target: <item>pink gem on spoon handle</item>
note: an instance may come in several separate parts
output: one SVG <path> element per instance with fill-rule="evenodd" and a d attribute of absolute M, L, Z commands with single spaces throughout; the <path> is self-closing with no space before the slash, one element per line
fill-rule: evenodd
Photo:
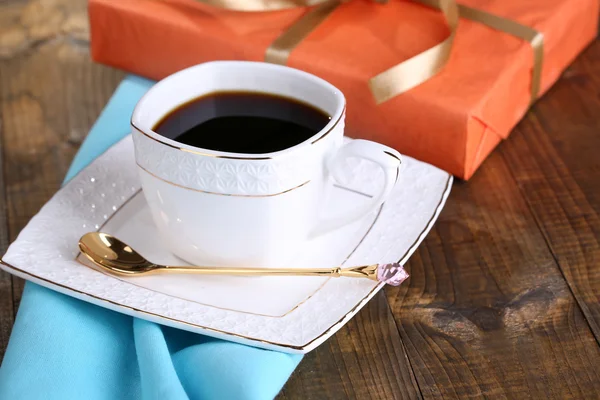
<path fill-rule="evenodd" d="M 377 277 L 379 281 L 394 286 L 398 286 L 410 276 L 404 269 L 402 265 L 398 263 L 380 264 L 377 269 Z"/>

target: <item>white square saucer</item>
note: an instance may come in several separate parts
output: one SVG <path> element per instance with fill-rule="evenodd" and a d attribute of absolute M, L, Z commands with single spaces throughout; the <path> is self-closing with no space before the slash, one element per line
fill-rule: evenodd
<path fill-rule="evenodd" d="M 168 252 L 162 245 L 139 185 L 131 137 L 126 137 L 89 165 L 58 192 L 25 227 L 2 259 L 0 267 L 13 274 L 74 297 L 126 314 L 182 329 L 254 346 L 293 353 L 306 353 L 325 341 L 350 319 L 384 285 L 368 280 L 344 278 L 300 277 L 234 277 L 175 275 L 159 275 L 129 278 L 111 276 L 83 265 L 89 262 L 78 254 L 78 240 L 86 232 L 100 230 L 113 234 L 126 242 L 153 262 L 175 265 L 184 263 Z M 435 167 L 404 156 L 403 170 L 392 195 L 378 211 L 353 224 L 307 243 L 287 266 L 328 267 L 342 264 L 348 266 L 399 261 L 404 264 L 424 238 L 442 209 L 451 187 L 452 177 Z M 367 162 L 349 160 L 347 181 L 333 190 L 327 204 L 326 215 L 341 212 L 347 207 L 354 207 L 377 190 L 380 173 L 377 167 Z"/>

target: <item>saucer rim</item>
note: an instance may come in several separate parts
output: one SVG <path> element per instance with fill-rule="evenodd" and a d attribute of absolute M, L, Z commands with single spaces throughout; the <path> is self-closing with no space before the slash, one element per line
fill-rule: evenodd
<path fill-rule="evenodd" d="M 171 321 L 175 324 L 181 324 L 202 330 L 220 334 L 226 336 L 232 336 L 250 342 L 266 344 L 279 348 L 287 349 L 299 353 L 306 353 L 313 349 L 325 340 L 365 305 L 385 284 L 378 283 L 351 309 L 332 325 L 317 336 L 302 345 L 294 345 L 274 342 L 255 338 L 215 328 L 208 327 L 181 320 L 130 306 L 92 294 L 81 291 L 36 275 L 7 263 L 4 259 L 0 259 L 0 267 L 8 272 L 12 273 L 24 279 L 30 280 L 48 288 L 59 288 L 63 290 L 56 290 L 65 294 L 69 292 L 78 294 L 77 298 L 87 297 L 95 300 L 89 303 L 107 303 L 120 309 L 118 312 L 123 312 L 122 308 L 131 311 L 130 316 L 137 314 L 151 315 L 154 319 Z M 399 261 L 402 264 L 409 258 L 432 227 L 443 207 L 451 189 L 453 177 L 449 175 L 443 192 L 433 214 L 420 234 Z M 113 306 L 104 308 L 115 309 Z"/>
<path fill-rule="evenodd" d="M 281 338 L 261 339 L 243 334 L 228 331 L 221 327 L 215 328 L 184 320 L 158 312 L 141 309 L 137 304 L 129 305 L 123 304 L 113 296 L 104 297 L 100 294 L 88 291 L 84 288 L 77 289 L 69 286 L 69 282 L 65 283 L 59 283 L 54 280 L 52 274 L 45 270 L 40 270 L 41 275 L 37 275 L 36 265 L 48 264 L 40 261 L 33 264 L 31 272 L 12 265 L 13 258 L 17 257 L 14 261 L 20 263 L 25 262 L 18 259 L 20 251 L 29 238 L 25 238 L 22 245 L 16 247 L 15 254 L 10 253 L 10 248 L 16 243 L 11 244 L 6 254 L 0 260 L 0 268 L 19 276 L 73 297 L 125 314 L 181 329 L 189 326 L 193 332 L 206 334 L 223 339 L 291 353 L 305 353 L 313 349 L 324 341 L 340 328 L 380 290 L 383 284 L 363 285 L 363 293 L 369 291 L 361 300 L 352 300 L 351 309 L 343 314 L 339 319 L 326 329 L 318 328 L 319 333 L 315 332 L 315 336 L 307 335 L 306 340 L 285 339 L 283 344 L 276 342 Z M 435 206 L 433 202 L 428 208 L 429 212 L 423 216 L 423 220 L 434 210 L 431 216 L 420 233 L 412 244 L 406 248 L 405 253 L 400 260 L 402 264 L 411 256 L 423 239 L 430 230 L 441 211 L 452 187 L 453 177 L 433 166 L 414 160 L 427 166 L 427 171 L 437 170 L 439 178 L 436 188 L 436 196 L 441 192 L 440 199 Z M 103 169 L 108 159 L 117 155 L 121 158 L 124 149 L 131 145 L 122 142 L 131 142 L 131 134 L 107 149 L 104 153 L 74 176 L 70 181 L 59 193 L 71 186 L 76 187 L 83 183 L 83 179 L 90 179 L 94 182 L 93 175 L 85 177 L 85 173 Z M 43 211 L 47 206 L 50 210 L 59 203 L 51 203 L 58 194 L 42 207 L 42 219 L 46 217 Z M 421 184 L 422 180 L 418 178 L 416 185 L 425 188 L 430 186 Z M 118 164 L 119 169 L 125 168 L 129 170 L 130 166 Z M 128 183 L 133 177 L 122 176 Z M 440 190 L 445 183 L 444 191 Z M 132 159 L 131 166 L 135 167 Z M 15 242 L 20 242 L 18 237 Z M 122 162 L 131 163 L 126 160 Z M 23 264 L 26 269 L 28 265 Z"/>

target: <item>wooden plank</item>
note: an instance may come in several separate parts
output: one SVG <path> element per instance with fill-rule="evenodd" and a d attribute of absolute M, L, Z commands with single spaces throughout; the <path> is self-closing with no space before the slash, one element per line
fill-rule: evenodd
<path fill-rule="evenodd" d="M 503 154 L 556 260 L 568 282 L 596 337 L 600 343 L 600 42 L 596 41 L 574 64 L 546 97 L 540 100 L 534 110 L 520 126 L 514 139 L 506 142 L 506 150 Z"/>
<path fill-rule="evenodd" d="M 11 275 L 3 271 L 0 271 L 0 358 L 5 352 L 14 320 L 13 309 L 13 296 Z M 5 188 L 4 181 L 4 175 L 0 172 L 0 254 L 4 254 L 9 244 L 8 231 L 8 225 Z M 3 138 L 3 120 L 1 112 L 0 114 L 0 169 L 3 165 L 3 155 L 4 151 Z"/>
<path fill-rule="evenodd" d="M 547 398 L 551 399 L 596 398 L 600 392 L 600 350 L 545 241 L 503 158 L 506 148 L 501 146 L 469 183 L 457 183 L 435 227 L 408 263 L 412 276 L 408 285 L 387 289 L 387 295 L 419 386 L 424 398 Z"/>
<path fill-rule="evenodd" d="M 0 271 L 0 360 L 3 356 L 7 347 L 14 320 L 14 313 L 12 276 L 4 271 Z M 4 175 L 4 155 L 5 151 L 4 142 L 4 118 L 1 107 L 1 99 L 0 102 L 0 212 L 0 254 L 4 254 L 9 244 L 8 215 L 7 201 L 5 188 Z M 13 24 L 10 22 L 17 18 L 20 12 L 20 8 L 15 5 L 11 3 L 0 3 L 0 60 L 7 54 L 6 50 L 14 40 L 14 35 L 7 29 Z M 0 93 L 2 90 L 2 85 L 0 82 Z M 0 61 L 0 75 L 2 71 Z"/>
<path fill-rule="evenodd" d="M 339 332 L 318 348 L 307 355 L 284 388 L 279 399 L 361 399 L 416 399 L 421 397 L 405 351 L 383 292 L 379 293 L 347 324 Z"/>
<path fill-rule="evenodd" d="M 69 165 L 82 140 L 124 74 L 118 71 L 92 63 L 89 54 L 86 7 L 86 0 L 44 2 L 36 0 L 27 2 L 12 2 L 0 5 L 0 88 L 0 111 L 3 116 L 4 169 L 8 215 L 9 240 L 13 240 L 29 220 L 60 186 Z M 14 311 L 18 306 L 24 281 L 13 277 Z"/>

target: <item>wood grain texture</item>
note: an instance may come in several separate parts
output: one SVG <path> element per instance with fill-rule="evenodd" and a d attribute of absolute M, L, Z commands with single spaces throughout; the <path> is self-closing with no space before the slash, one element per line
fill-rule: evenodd
<path fill-rule="evenodd" d="M 545 98 L 541 100 L 515 132 L 514 138 L 506 143 L 503 155 L 549 247 L 586 317 L 598 341 L 600 342 L 600 46 L 595 45 L 586 50 Z"/>
<path fill-rule="evenodd" d="M 502 156 L 506 149 L 499 148 L 470 182 L 456 184 L 446 206 L 432 231 L 408 264 L 412 277 L 408 285 L 386 291 L 420 389 L 425 398 L 519 398 L 584 399 L 597 397 L 600 392 L 600 372 L 595 366 L 600 364 L 600 349 L 552 254 Z"/>
<path fill-rule="evenodd" d="M 3 167 L 8 229 L 3 232 L 12 241 L 29 220 L 58 189 L 74 155 L 86 134 L 123 75 L 121 72 L 91 63 L 89 53 L 86 8 L 86 1 L 49 1 L 37 0 L 25 2 L 8 2 L 0 6 L 0 86 L 0 114 L 2 119 Z M 14 313 L 18 306 L 24 282 L 20 278 L 12 277 L 12 286 Z"/>
<path fill-rule="evenodd" d="M 3 271 L 0 271 L 0 354 L 4 354 L 7 345 L 14 320 L 14 315 L 12 281 L 11 275 Z M 9 245 L 7 214 L 6 197 L 4 179 L 4 175 L 0 173 L 0 251 L 3 255 Z M 2 117 L 0 113 L 0 169 L 3 165 L 3 154 L 4 146 L 2 142 L 3 124 Z"/>
<path fill-rule="evenodd" d="M 306 356 L 280 394 L 279 399 L 413 399 L 417 398 L 578 399 L 600 398 L 600 180 L 600 43 L 593 43 L 549 92 L 536 104 L 506 142 L 500 145 L 469 183 L 457 182 L 440 219 L 407 266 L 413 276 L 405 285 L 382 292 L 332 338 Z M 0 0 L 0 233 L 2 251 L 58 187 L 81 142 L 124 73 L 92 63 L 89 56 L 86 0 Z M 22 289 L 23 281 L 1 272 L 0 277 L 0 355 L 4 352 Z"/>
<path fill-rule="evenodd" d="M 334 399 L 417 399 L 421 397 L 404 348 L 386 299 L 382 292 L 377 295 L 347 324 L 331 339 L 307 355 L 284 388 L 280 396 L 281 399 L 303 399 L 307 400 Z"/>

